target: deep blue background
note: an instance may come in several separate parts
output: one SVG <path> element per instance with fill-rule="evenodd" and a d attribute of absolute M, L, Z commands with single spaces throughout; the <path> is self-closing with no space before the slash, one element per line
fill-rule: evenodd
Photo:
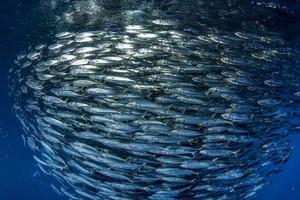
<path fill-rule="evenodd" d="M 31 36 L 40 27 L 36 27 L 38 16 L 34 16 L 35 9 L 38 5 L 38 0 L 0 0 L 0 200 L 63 200 L 64 198 L 58 196 L 50 187 L 49 180 L 38 172 L 37 174 L 37 167 L 33 159 L 32 154 L 28 147 L 25 147 L 21 138 L 22 128 L 11 112 L 11 100 L 7 95 L 7 76 L 8 70 L 12 65 L 13 61 L 18 53 L 27 49 Z"/>
<path fill-rule="evenodd" d="M 11 100 L 7 95 L 7 74 L 9 67 L 11 67 L 14 59 L 18 53 L 27 48 L 28 42 L 33 34 L 36 34 L 36 29 L 41 28 L 36 26 L 37 16 L 34 16 L 34 8 L 38 6 L 38 0 L 0 0 L 0 200 L 63 200 L 64 198 L 57 195 L 53 192 L 49 185 L 50 180 L 37 172 L 37 167 L 28 148 L 24 146 L 21 137 L 22 129 L 11 112 Z M 300 200 L 300 134 L 291 136 L 294 146 L 294 150 L 291 159 L 286 165 L 283 172 L 273 178 L 273 184 L 262 191 L 260 199 L 269 200 Z"/>

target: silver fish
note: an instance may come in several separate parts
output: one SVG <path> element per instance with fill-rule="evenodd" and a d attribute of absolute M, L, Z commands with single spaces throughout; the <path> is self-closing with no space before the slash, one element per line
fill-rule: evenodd
<path fill-rule="evenodd" d="M 295 15 L 276 4 L 227 2 L 223 1 L 129 1 L 110 1 L 76 0 L 57 7 L 52 1 L 44 1 L 43 6 L 50 9 L 46 24 L 51 25 L 39 39 L 50 43 L 32 46 L 18 56 L 9 72 L 9 90 L 14 102 L 13 109 L 24 131 L 24 140 L 33 151 L 39 169 L 44 173 L 58 180 L 51 188 L 70 199 L 102 200 L 116 200 L 148 199 L 155 200 L 198 199 L 208 200 L 255 199 L 272 174 L 276 173 L 291 155 L 292 147 L 287 139 L 288 135 L 299 130 L 299 52 L 293 36 L 284 37 L 293 24 L 286 29 L 283 15 L 278 15 L 278 10 Z M 283 26 L 278 30 L 268 22 L 277 22 Z"/>

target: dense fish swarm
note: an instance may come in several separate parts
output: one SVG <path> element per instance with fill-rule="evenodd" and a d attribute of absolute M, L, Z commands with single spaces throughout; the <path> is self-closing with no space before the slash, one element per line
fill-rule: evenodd
<path fill-rule="evenodd" d="M 51 185 L 58 193 L 66 195 L 71 199 L 100 200 L 130 200 L 134 199 L 165 200 L 185 199 L 218 200 L 254 199 L 258 191 L 268 183 L 268 176 L 279 171 L 281 165 L 288 160 L 291 150 L 290 144 L 286 138 L 289 132 L 297 130 L 300 121 L 298 104 L 300 99 L 298 61 L 298 52 L 276 34 L 262 30 L 256 34 L 244 30 L 234 31 L 223 28 L 213 28 L 208 26 L 212 21 L 203 17 L 208 23 L 198 24 L 201 28 L 195 29 L 189 25 L 182 27 L 178 21 L 156 15 L 144 16 L 142 21 L 129 20 L 121 26 L 111 26 L 91 31 L 66 31 L 55 34 L 50 43 L 31 47 L 28 52 L 18 56 L 15 63 L 18 67 L 11 69 L 12 84 L 11 92 L 15 98 L 14 109 L 26 133 L 24 139 L 35 153 L 34 159 L 43 172 L 56 178 L 59 182 L 58 186 Z M 125 16 L 135 18 L 135 12 L 130 13 L 126 12 Z"/>

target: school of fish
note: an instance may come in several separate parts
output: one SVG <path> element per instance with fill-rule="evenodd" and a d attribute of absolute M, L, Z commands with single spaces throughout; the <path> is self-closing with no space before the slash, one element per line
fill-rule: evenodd
<path fill-rule="evenodd" d="M 54 190 L 70 199 L 91 200 L 187 200 L 227 200 L 254 199 L 262 188 L 269 183 L 268 177 L 280 171 L 282 166 L 289 158 L 292 148 L 287 136 L 299 129 L 299 103 L 300 97 L 299 82 L 299 52 L 277 34 L 268 31 L 230 30 L 223 27 L 211 25 L 212 21 L 205 17 L 205 5 L 197 28 L 182 24 L 180 20 L 174 20 L 154 11 L 140 19 L 134 21 L 137 12 L 121 12 L 122 19 L 132 18 L 117 26 L 113 22 L 98 29 L 58 32 L 46 43 L 31 47 L 16 58 L 15 65 L 10 71 L 11 84 L 10 89 L 15 102 L 14 110 L 26 134 L 22 136 L 25 142 L 34 152 L 34 157 L 40 170 L 46 174 L 55 178 L 59 183 L 51 185 Z M 221 16 L 227 10 L 219 10 Z"/>

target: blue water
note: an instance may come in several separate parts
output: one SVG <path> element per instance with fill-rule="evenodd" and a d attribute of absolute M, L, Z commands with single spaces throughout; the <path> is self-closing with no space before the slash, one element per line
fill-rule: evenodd
<path fill-rule="evenodd" d="M 33 159 L 32 154 L 29 148 L 25 147 L 21 138 L 22 129 L 13 115 L 11 111 L 11 100 L 7 95 L 7 75 L 8 69 L 12 64 L 15 57 L 22 49 L 26 48 L 25 39 L 29 37 L 28 34 L 35 28 L 34 19 L 29 18 L 29 13 L 33 7 L 35 7 L 38 1 L 29 0 L 23 1 L 14 1 L 2 0 L 0 3 L 0 45 L 0 89 L 1 93 L 0 102 L 0 200 L 37 200 L 41 199 L 46 200 L 63 200 L 64 198 L 58 196 L 50 187 L 49 182 L 46 177 L 37 172 L 37 167 Z"/>
<path fill-rule="evenodd" d="M 37 167 L 32 157 L 32 154 L 29 148 L 25 147 L 21 138 L 22 129 L 11 112 L 11 101 L 7 94 L 7 75 L 8 69 L 12 64 L 15 57 L 21 50 L 26 48 L 26 40 L 30 39 L 30 36 L 34 31 L 37 18 L 32 18 L 31 12 L 33 12 L 32 8 L 37 6 L 38 1 L 30 0 L 1 0 L 0 3 L 0 95 L 0 186 L 0 200 L 63 200 L 64 198 L 57 195 L 50 187 L 51 180 L 42 175 L 37 171 Z M 293 154 L 285 166 L 282 173 L 274 176 L 272 185 L 263 190 L 259 199 L 270 200 L 280 200 L 284 199 L 291 200 L 300 200 L 300 135 L 294 135 L 290 137 L 294 146 Z"/>

